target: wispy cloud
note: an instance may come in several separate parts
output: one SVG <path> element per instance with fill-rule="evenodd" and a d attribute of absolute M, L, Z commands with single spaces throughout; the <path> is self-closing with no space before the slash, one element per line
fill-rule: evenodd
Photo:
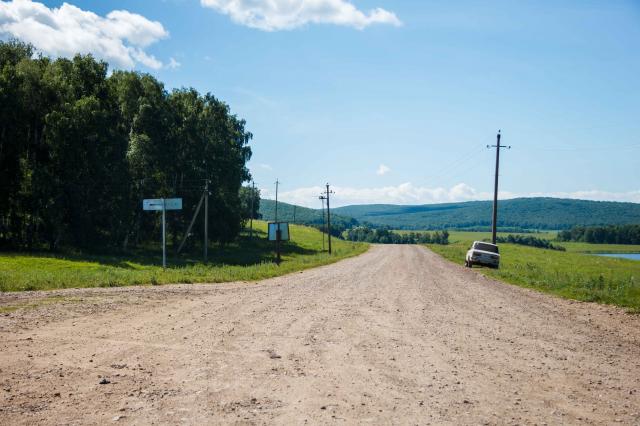
<path fill-rule="evenodd" d="M 346 0 L 274 0 L 266 1 L 244 0 L 201 0 L 202 5 L 213 9 L 219 12 L 230 16 L 233 21 L 242 25 L 266 31 L 290 30 L 309 24 L 332 24 L 352 27 L 361 30 L 373 24 L 387 24 L 397 26 L 403 25 L 401 21 L 394 13 L 381 8 L 376 8 L 366 13 L 356 8 L 353 4 Z"/>
<path fill-rule="evenodd" d="M 145 48 L 170 35 L 160 22 L 150 20 L 141 15 L 122 10 L 115 10 L 103 17 L 64 2 L 59 8 L 50 8 L 43 4 L 29 0 L 15 0 L 10 2 L 0 2 L 0 38 L 13 37 L 32 44 L 43 53 L 58 57 L 71 57 L 77 54 L 91 54 L 116 66 L 124 68 L 134 68 L 138 63 L 153 69 L 159 69 L 163 66 L 162 62 L 146 52 Z"/>
<path fill-rule="evenodd" d="M 355 204 L 383 203 L 404 205 L 411 204 L 427 204 L 484 200 L 491 200 L 494 193 L 479 191 L 463 182 L 448 188 L 438 187 L 432 188 L 416 186 L 408 182 L 395 186 L 391 186 L 364 188 L 343 187 L 337 186 L 332 188 L 335 193 L 332 197 L 332 206 L 341 206 Z M 518 193 L 503 191 L 499 193 L 500 199 L 506 199 L 522 197 L 538 197 L 542 196 L 603 201 L 623 201 L 640 203 L 640 190 L 625 192 L 612 192 L 593 190 L 587 191 L 540 193 Z M 325 188 L 319 186 L 296 189 L 279 193 L 279 199 L 285 202 L 310 207 L 317 208 L 318 196 Z M 265 188 L 262 192 L 263 197 L 272 198 L 273 189 Z"/>
<path fill-rule="evenodd" d="M 181 65 L 181 63 L 176 60 L 172 57 L 171 57 L 168 64 L 167 63 L 167 68 L 172 69 L 176 69 L 180 67 Z"/>
<path fill-rule="evenodd" d="M 380 164 L 376 172 L 376 173 L 378 176 L 382 176 L 386 174 L 392 170 L 387 166 L 383 164 Z"/>
<path fill-rule="evenodd" d="M 262 169 L 269 171 L 273 171 L 273 169 L 271 165 L 262 163 L 264 164 L 259 164 L 259 167 Z"/>

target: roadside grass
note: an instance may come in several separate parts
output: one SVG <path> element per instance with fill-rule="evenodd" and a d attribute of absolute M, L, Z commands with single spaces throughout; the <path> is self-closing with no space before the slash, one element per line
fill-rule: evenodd
<path fill-rule="evenodd" d="M 465 241 L 472 242 L 476 240 L 490 240 L 492 236 L 491 232 L 482 232 L 460 231 L 449 231 L 450 236 L 449 241 Z M 557 236 L 557 232 L 553 231 L 542 231 L 544 232 L 528 233 L 506 232 L 498 232 L 496 236 L 502 237 L 506 237 L 509 235 L 532 236 L 537 238 L 551 240 L 553 241 Z"/>
<path fill-rule="evenodd" d="M 552 231 L 546 231 L 538 233 L 522 233 L 498 232 L 497 235 L 504 237 L 511 235 L 533 236 L 537 238 L 550 240 L 555 245 L 565 247 L 568 252 L 581 253 L 640 253 L 640 245 L 604 244 L 594 244 L 578 242 L 569 242 L 555 241 L 558 232 Z M 491 240 L 491 232 L 476 232 L 450 231 L 450 235 L 449 239 L 451 243 L 464 242 L 470 245 L 473 241 L 480 240 Z"/>
<path fill-rule="evenodd" d="M 640 245 L 607 244 L 594 244 L 579 242 L 558 242 L 557 244 L 565 247 L 568 252 L 583 253 L 600 253 L 604 254 L 611 253 L 640 253 Z"/>
<path fill-rule="evenodd" d="M 640 262 L 636 261 L 595 256 L 587 253 L 592 252 L 603 252 L 599 244 L 569 243 L 566 252 L 509 244 L 500 244 L 501 260 L 500 269 L 474 268 L 483 274 L 502 281 L 571 299 L 615 305 L 626 308 L 631 312 L 640 313 Z M 467 251 L 472 241 L 486 238 L 480 233 L 455 233 L 447 246 L 429 244 L 429 248 L 449 260 L 462 265 Z M 617 252 L 618 246 L 602 245 L 613 251 Z"/>
<path fill-rule="evenodd" d="M 282 262 L 279 266 L 274 263 L 274 243 L 266 241 L 266 222 L 254 220 L 254 240 L 249 239 L 247 232 L 243 233 L 236 243 L 230 244 L 221 249 L 211 247 L 209 251 L 209 263 L 201 263 L 201 254 L 188 254 L 175 258 L 167 247 L 167 269 L 161 267 L 161 253 L 160 249 L 133 252 L 127 255 L 86 255 L 70 254 L 66 255 L 10 253 L 0 253 L 0 292 L 15 291 L 94 287 L 111 287 L 133 285 L 155 285 L 171 283 L 211 283 L 260 280 L 335 262 L 365 252 L 369 245 L 332 239 L 333 256 L 322 251 L 322 235 L 317 229 L 291 224 L 291 241 L 282 244 Z"/>

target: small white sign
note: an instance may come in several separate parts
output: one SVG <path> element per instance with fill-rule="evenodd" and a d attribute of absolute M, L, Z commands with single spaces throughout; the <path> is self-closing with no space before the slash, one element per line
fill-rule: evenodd
<path fill-rule="evenodd" d="M 176 198 L 172 199 L 143 199 L 143 210 L 150 211 L 157 211 L 168 210 L 182 210 L 182 198 Z"/>

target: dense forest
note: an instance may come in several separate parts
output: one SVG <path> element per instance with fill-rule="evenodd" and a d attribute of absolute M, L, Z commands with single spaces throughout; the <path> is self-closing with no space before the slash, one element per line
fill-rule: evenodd
<path fill-rule="evenodd" d="M 557 238 L 560 241 L 570 241 L 603 244 L 640 244 L 640 225 L 626 225 L 614 226 L 586 227 L 575 227 L 569 230 L 559 232 Z"/>
<path fill-rule="evenodd" d="M 242 183 L 250 178 L 246 164 L 252 154 L 248 145 L 252 135 L 245 128 L 245 122 L 233 115 L 227 105 L 210 94 L 201 95 L 194 89 L 165 90 L 163 84 L 150 75 L 126 71 L 109 72 L 107 64 L 88 56 L 77 56 L 72 59 L 52 59 L 37 54 L 31 46 L 16 41 L 0 42 L 0 247 L 16 249 L 56 249 L 63 246 L 86 248 L 125 247 L 158 238 L 159 214 L 142 211 L 142 198 L 182 197 L 184 210 L 167 214 L 169 241 L 175 242 L 183 233 L 202 194 L 205 181 L 209 181 L 209 235 L 212 242 L 225 243 L 235 238 L 248 214 L 250 190 L 240 191 Z M 202 227 L 195 227 L 193 233 L 200 233 Z"/>
<path fill-rule="evenodd" d="M 412 232 L 404 233 L 395 232 L 387 228 L 372 229 L 366 226 L 358 226 L 343 232 L 343 238 L 350 241 L 385 244 L 440 244 L 445 245 L 449 243 L 449 233 L 445 230 L 441 232 L 437 231 L 432 233 L 424 232 L 420 232 L 416 233 Z"/>
<path fill-rule="evenodd" d="M 521 229 L 544 230 L 556 230 L 569 229 L 575 225 L 589 226 L 635 224 L 640 223 L 640 204 L 632 203 L 609 202 L 548 198 L 522 198 L 500 201 L 498 227 L 502 230 L 512 231 Z M 492 201 L 474 201 L 470 202 L 410 206 L 392 205 L 359 205 L 339 207 L 334 210 L 337 214 L 354 218 L 362 223 L 369 223 L 375 226 L 387 226 L 393 229 L 420 230 L 425 229 L 483 229 L 491 226 L 492 212 Z"/>

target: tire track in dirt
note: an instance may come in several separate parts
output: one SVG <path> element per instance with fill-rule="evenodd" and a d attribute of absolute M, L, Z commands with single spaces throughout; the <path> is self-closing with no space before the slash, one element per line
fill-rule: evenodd
<path fill-rule="evenodd" d="M 421 246 L 376 246 L 363 255 L 331 265 L 260 282 L 58 291 L 0 295 L 0 306 L 59 296 L 70 300 L 0 316 L 0 424 L 192 424 L 215 423 L 264 424 L 277 423 L 472 424 L 611 423 L 640 424 L 640 319 L 616 308 L 564 300 L 490 280 L 476 272 L 449 263 Z"/>

